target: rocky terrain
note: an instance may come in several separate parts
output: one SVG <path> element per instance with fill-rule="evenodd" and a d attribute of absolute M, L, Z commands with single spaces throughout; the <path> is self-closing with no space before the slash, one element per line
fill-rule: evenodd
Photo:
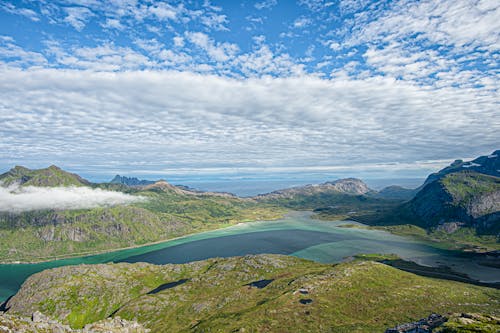
<path fill-rule="evenodd" d="M 86 325 L 81 329 L 72 329 L 69 325 L 65 325 L 44 315 L 38 311 L 32 314 L 31 318 L 6 314 L 0 312 L 0 333 L 146 333 L 151 331 L 145 328 L 141 325 L 134 321 L 130 321 L 124 320 L 118 317 L 105 319 Z"/>
<path fill-rule="evenodd" d="M 500 291 L 456 282 L 425 278 L 401 271 L 377 262 L 357 260 L 332 266 L 280 255 L 259 255 L 223 259 L 217 258 L 180 265 L 116 264 L 68 266 L 44 271 L 30 277 L 15 296 L 6 303 L 7 315 L 29 317 L 37 311 L 76 330 L 108 318 L 121 318 L 130 322 L 136 321 L 153 332 L 204 332 L 213 331 L 236 332 L 281 332 L 293 327 L 295 331 L 307 332 L 334 331 L 378 332 L 401 323 L 424 317 L 433 312 L 442 313 L 482 313 L 488 316 L 498 316 L 500 312 Z"/>
<path fill-rule="evenodd" d="M 360 179 L 352 178 L 345 179 L 342 179 L 331 182 L 327 182 L 320 184 L 313 184 L 274 191 L 270 193 L 257 196 L 260 199 L 281 199 L 292 198 L 299 195 L 312 195 L 322 193 L 329 193 L 334 192 L 339 194 L 362 195 L 373 191 Z"/>

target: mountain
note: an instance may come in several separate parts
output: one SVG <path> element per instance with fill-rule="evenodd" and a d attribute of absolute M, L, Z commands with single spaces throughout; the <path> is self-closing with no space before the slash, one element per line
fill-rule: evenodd
<path fill-rule="evenodd" d="M 59 208 L 27 211 L 5 210 L 0 212 L 0 260 L 4 262 L 21 261 L 36 261 L 100 252 L 165 240 L 191 233 L 214 229 L 249 220 L 272 219 L 282 216 L 284 209 L 260 203 L 250 199 L 243 199 L 224 193 L 192 192 L 162 181 L 147 185 L 130 187 L 122 184 L 91 184 L 79 176 L 52 166 L 46 169 L 32 170 L 21 167 L 16 167 L 0 176 L 4 186 L 15 184 L 23 186 L 91 186 L 85 195 L 117 195 L 111 191 L 139 197 L 130 204 L 118 204 L 82 209 Z M 68 188 L 68 195 L 74 195 L 74 191 Z M 87 200 L 84 195 L 80 200 Z"/>
<path fill-rule="evenodd" d="M 395 185 L 391 186 L 389 186 L 384 188 L 378 192 L 376 196 L 383 198 L 389 199 L 404 200 L 409 200 L 414 197 L 417 191 L 416 189 L 410 189 Z"/>
<path fill-rule="evenodd" d="M 136 321 L 153 332 L 382 332 L 388 327 L 425 317 L 434 312 L 442 314 L 476 312 L 492 315 L 498 315 L 500 290 L 451 281 L 428 278 L 408 273 L 378 262 L 357 260 L 335 265 L 317 263 L 290 256 L 274 255 L 257 255 L 231 258 L 216 258 L 179 265 L 155 265 L 143 263 L 130 264 L 126 263 L 68 266 L 46 270 L 29 277 L 16 295 L 5 304 L 8 316 L 30 317 L 39 313 L 77 329 L 92 323 L 120 318 L 127 322 Z"/>
<path fill-rule="evenodd" d="M 129 177 L 117 175 L 110 181 L 110 183 L 115 184 L 123 184 L 129 186 L 140 186 L 153 184 L 156 182 L 147 180 L 141 180 L 135 177 Z"/>
<path fill-rule="evenodd" d="M 456 161 L 449 166 L 429 176 L 423 185 L 417 189 L 416 193 L 412 199 L 391 210 L 378 214 L 363 216 L 357 220 L 369 224 L 386 225 L 412 224 L 423 228 L 432 233 L 439 231 L 450 235 L 459 230 L 469 230 L 476 235 L 491 235 L 500 240 L 500 179 L 499 175 L 500 157 L 500 151 L 496 150 L 493 154 L 479 157 L 470 162 Z M 470 233 L 464 232 L 464 237 L 469 237 Z"/>
<path fill-rule="evenodd" d="M 312 210 L 317 213 L 320 218 L 329 219 L 338 219 L 347 218 L 353 214 L 357 214 L 390 209 L 402 201 L 380 197 L 376 191 L 370 189 L 363 181 L 353 178 L 348 178 L 335 181 L 297 187 L 276 191 L 254 197 L 258 202 L 265 203 L 298 210 Z"/>
<path fill-rule="evenodd" d="M 372 191 L 362 180 L 354 178 L 348 178 L 346 179 L 341 179 L 331 182 L 327 182 L 320 184 L 313 184 L 285 189 L 274 191 L 270 193 L 258 195 L 256 198 L 261 199 L 281 199 L 292 198 L 298 196 L 307 196 L 324 193 L 346 194 L 351 195 L 362 195 Z"/>
<path fill-rule="evenodd" d="M 40 186 L 45 187 L 68 186 L 90 186 L 90 182 L 75 174 L 67 172 L 54 165 L 47 168 L 34 170 L 20 166 L 16 166 L 7 172 L 0 175 L 0 185 L 7 186 L 15 184 L 23 186 Z"/>
<path fill-rule="evenodd" d="M 441 225 L 452 222 L 461 223 L 465 226 L 473 227 L 480 232 L 497 234 L 500 230 L 500 178 L 486 174 L 466 170 L 444 174 L 439 178 L 425 185 L 412 200 L 404 204 L 402 208 L 407 210 L 418 218 L 421 225 L 427 228 Z"/>
<path fill-rule="evenodd" d="M 443 177 L 448 174 L 463 171 L 473 171 L 482 174 L 500 177 L 500 150 L 495 150 L 492 154 L 479 157 L 471 161 L 464 162 L 463 160 L 456 160 L 449 166 L 439 171 L 428 176 L 423 186 L 428 184 Z"/>

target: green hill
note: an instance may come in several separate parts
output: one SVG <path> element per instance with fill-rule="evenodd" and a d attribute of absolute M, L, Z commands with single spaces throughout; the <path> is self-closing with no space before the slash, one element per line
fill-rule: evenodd
<path fill-rule="evenodd" d="M 243 199 L 225 194 L 190 192 L 162 181 L 143 187 L 132 188 L 121 184 L 93 184 L 92 187 L 121 192 L 141 197 L 146 199 L 130 205 L 67 210 L 37 210 L 18 213 L 10 212 L 0 212 L 0 257 L 2 262 L 48 260 L 60 257 L 75 256 L 139 245 L 168 239 L 190 233 L 214 229 L 246 221 L 280 218 L 285 210 L 248 199 Z M 88 183 L 78 176 L 61 170 L 56 167 L 32 171 L 21 167 L 16 167 L 1 176 L 5 185 L 14 183 L 37 186 L 84 186 Z"/>
<path fill-rule="evenodd" d="M 14 184 L 18 184 L 24 186 L 45 186 L 49 187 L 60 186 L 86 186 L 90 185 L 90 182 L 75 174 L 67 172 L 53 165 L 43 169 L 33 170 L 20 166 L 16 166 L 7 172 L 0 175 L 0 184 L 6 186 Z"/>
<path fill-rule="evenodd" d="M 426 185 L 413 199 L 400 207 L 401 214 L 408 214 L 410 219 L 415 224 L 427 228 L 435 228 L 450 223 L 457 223 L 465 227 L 472 227 L 480 233 L 492 234 L 496 235 L 500 230 L 500 178 L 471 171 L 462 171 L 454 173 L 450 173 L 435 181 Z"/>
<path fill-rule="evenodd" d="M 7 304 L 8 314 L 28 316 L 37 311 L 77 328 L 108 317 L 119 317 L 129 320 L 136 320 L 154 332 L 288 332 L 292 329 L 297 332 L 380 332 L 399 323 L 410 322 L 434 312 L 443 314 L 473 312 L 497 316 L 500 312 L 500 291 L 456 282 L 421 277 L 395 269 L 377 262 L 357 261 L 332 266 L 280 255 L 259 255 L 223 259 L 217 258 L 180 265 L 118 264 L 69 266 L 48 270 L 31 276 L 23 285 L 21 289 Z"/>

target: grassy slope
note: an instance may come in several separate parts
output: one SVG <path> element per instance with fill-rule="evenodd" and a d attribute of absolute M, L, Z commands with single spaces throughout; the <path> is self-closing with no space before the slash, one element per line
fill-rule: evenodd
<path fill-rule="evenodd" d="M 362 210 L 348 216 L 343 216 L 327 210 L 318 211 L 317 218 L 327 220 L 337 219 L 340 217 L 356 221 L 403 236 L 411 236 L 425 241 L 429 241 L 441 244 L 443 248 L 456 249 L 462 249 L 479 248 L 489 250 L 500 250 L 500 237 L 495 235 L 497 227 L 490 230 L 490 234 L 479 234 L 475 228 L 468 226 L 463 227 L 452 233 L 448 233 L 429 226 L 438 223 L 421 220 L 412 210 L 412 205 L 415 205 L 414 200 L 395 207 L 388 205 L 378 207 L 374 206 L 375 209 L 362 211 Z M 456 207 L 463 210 L 473 201 L 480 196 L 500 190 L 500 178 L 467 171 L 445 175 L 439 182 L 450 196 L 451 200 L 446 203 L 448 208 L 444 209 L 442 214 L 435 218 L 440 219 L 449 216 L 449 221 L 459 220 L 451 214 L 455 211 L 451 207 Z"/>
<path fill-rule="evenodd" d="M 431 312 L 477 312 L 497 316 L 500 312 L 500 291 L 461 283 L 420 277 L 376 262 L 357 261 L 334 266 L 316 263 L 292 257 L 273 255 L 262 255 L 209 260 L 181 265 L 158 266 L 142 264 L 86 265 L 48 270 L 30 277 L 19 292 L 9 303 L 11 314 L 30 315 L 35 309 L 77 327 L 113 315 L 118 315 L 126 319 L 136 319 L 154 332 L 211 331 L 238 332 L 281 332 L 293 331 L 308 332 L 377 332 L 398 323 L 412 321 L 426 316 Z M 189 278 L 187 283 L 150 295 L 146 294 L 161 284 Z M 262 279 L 276 279 L 265 288 L 259 289 L 244 285 Z M 304 305 L 300 303 L 300 299 L 311 299 L 312 303 Z M 310 293 L 303 295 L 297 291 L 306 287 Z"/>
<path fill-rule="evenodd" d="M 291 197 L 285 197 L 281 198 L 277 197 L 264 197 L 259 199 L 261 202 L 297 210 L 314 210 L 317 214 L 319 218 L 332 219 L 340 219 L 355 215 L 363 215 L 377 213 L 381 211 L 385 211 L 392 209 L 400 203 L 400 200 L 378 198 L 367 195 L 354 195 L 342 193 L 335 191 L 324 191 L 326 192 L 307 194 L 298 194 Z"/>
<path fill-rule="evenodd" d="M 496 191 L 500 191 L 500 178 L 496 177 L 473 172 L 459 172 L 449 174 L 442 178 L 441 181 L 444 185 L 447 191 L 451 194 L 456 205 L 466 205 L 472 201 L 476 197 Z"/>
<path fill-rule="evenodd" d="M 128 190 L 134 194 L 148 197 L 147 201 L 129 206 L 122 206 L 66 211 L 53 211 L 31 212 L 13 216 L 4 214 L 0 216 L 0 257 L 2 261 L 34 261 L 54 258 L 60 256 L 76 255 L 145 244 L 196 232 L 227 226 L 239 222 L 263 219 L 274 219 L 282 215 L 285 210 L 265 205 L 258 205 L 254 201 L 222 196 L 199 196 L 180 194 L 169 191 L 144 191 L 140 192 Z"/>
<path fill-rule="evenodd" d="M 64 171 L 53 165 L 47 168 L 35 170 L 28 169 L 20 166 L 17 166 L 5 173 L 0 175 L 0 181 L 5 185 L 9 185 L 21 182 L 25 186 L 79 186 L 88 185 L 89 182 L 75 174 Z"/>

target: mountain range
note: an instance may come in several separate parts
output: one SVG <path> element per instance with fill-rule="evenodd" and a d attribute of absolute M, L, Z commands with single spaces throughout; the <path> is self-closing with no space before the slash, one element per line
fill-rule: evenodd
<path fill-rule="evenodd" d="M 46 270 L 29 277 L 18 292 L 0 307 L 0 331 L 5 328 L 10 332 L 211 332 L 285 332 L 291 329 L 300 332 L 381 332 L 390 327 L 428 317 L 430 311 L 444 314 L 448 320 L 433 332 L 497 332 L 500 325 L 498 300 L 500 296 L 498 289 L 416 275 L 390 266 L 392 262 L 409 264 L 392 255 L 367 254 L 355 256 L 340 264 L 323 264 L 283 255 L 260 255 L 226 258 L 215 258 L 178 265 L 159 265 L 133 263 L 67 266 Z M 351 178 L 281 190 L 250 198 L 241 198 L 225 193 L 200 192 L 183 186 L 174 186 L 163 180 L 145 184 L 135 178 L 120 177 L 115 182 L 96 184 L 54 166 L 36 171 L 17 166 L 0 176 L 2 194 L 21 195 L 25 189 L 32 196 L 40 188 L 42 195 L 66 188 L 72 196 L 84 190 L 96 195 L 118 194 L 143 199 L 128 203 L 73 209 L 50 209 L 0 213 L 0 258 L 5 261 L 36 261 L 68 256 L 77 256 L 159 241 L 186 234 L 258 219 L 267 220 L 279 217 L 290 209 L 312 209 L 320 218 L 351 219 L 379 226 L 410 224 L 424 228 L 423 232 L 431 233 L 440 230 L 453 234 L 466 229 L 483 236 L 495 237 L 494 249 L 499 250 L 500 180 L 498 170 L 499 153 L 490 154 L 468 162 L 457 162 L 429 176 L 422 186 L 413 190 L 392 186 L 376 192 L 359 179 Z M 484 254 L 490 258 L 494 251 Z M 445 270 L 439 276 L 451 273 Z"/>
<path fill-rule="evenodd" d="M 101 206 L 85 209 L 49 209 L 18 212 L 0 211 L 0 236 L 4 237 L 0 245 L 0 256 L 5 260 L 28 260 L 127 247 L 166 239 L 195 231 L 210 229 L 226 224 L 236 223 L 249 219 L 279 217 L 285 209 L 314 210 L 320 217 L 347 218 L 373 225 L 387 225 L 412 224 L 430 231 L 441 230 L 451 233 L 464 228 L 472 230 L 479 235 L 490 235 L 499 238 L 500 228 L 500 181 L 498 170 L 500 157 L 499 150 L 489 155 L 480 157 L 468 162 L 456 161 L 448 167 L 430 175 L 422 186 L 414 190 L 397 187 L 388 187 L 378 192 L 371 189 L 359 179 L 351 178 L 280 190 L 250 198 L 241 198 L 225 193 L 202 192 L 181 186 L 174 186 L 163 180 L 153 182 L 118 176 L 109 183 L 95 184 L 55 166 L 37 170 L 17 166 L 0 176 L 0 182 L 4 187 L 15 186 L 38 188 L 64 187 L 71 186 L 124 194 L 143 199 L 131 204 L 120 204 Z M 51 241 L 51 247 L 44 246 L 47 241 Z"/>

